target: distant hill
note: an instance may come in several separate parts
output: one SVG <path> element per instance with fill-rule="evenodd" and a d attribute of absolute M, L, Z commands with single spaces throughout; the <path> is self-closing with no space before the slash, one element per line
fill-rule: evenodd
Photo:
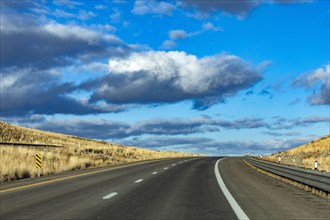
<path fill-rule="evenodd" d="M 314 169 L 314 162 L 318 160 L 318 167 L 320 171 L 330 172 L 330 135 L 311 141 L 311 142 L 301 146 L 294 148 L 290 150 L 281 152 L 264 157 L 264 159 L 274 162 L 278 162 L 278 158 L 281 157 L 281 163 L 304 168 L 309 169 Z"/>
<path fill-rule="evenodd" d="M 195 154 L 153 150 L 131 147 L 127 147 L 116 144 L 73 136 L 37 130 L 13 125 L 0 121 L 0 152 L 1 158 L 0 169 L 1 173 L 0 178 L 0 182 L 8 181 L 30 177 L 35 177 L 37 174 L 37 170 L 35 167 L 35 156 L 38 152 L 42 154 L 42 167 L 43 175 L 46 175 L 76 169 L 82 169 L 93 166 L 99 166 L 137 161 L 142 160 L 163 158 L 176 157 L 198 156 Z"/>

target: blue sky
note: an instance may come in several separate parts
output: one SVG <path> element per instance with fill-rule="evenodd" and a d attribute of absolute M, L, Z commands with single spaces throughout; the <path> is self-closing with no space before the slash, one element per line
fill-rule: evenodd
<path fill-rule="evenodd" d="M 329 54 L 329 1 L 297 0 L 197 1 L 182 0 L 178 1 L 71 1 L 67 0 L 47 1 L 1 1 L 1 120 L 18 125 L 50 131 L 115 142 L 121 144 L 161 150 L 171 150 L 200 153 L 211 155 L 242 155 L 248 152 L 256 154 L 268 154 L 292 148 L 329 134 L 330 77 Z"/>

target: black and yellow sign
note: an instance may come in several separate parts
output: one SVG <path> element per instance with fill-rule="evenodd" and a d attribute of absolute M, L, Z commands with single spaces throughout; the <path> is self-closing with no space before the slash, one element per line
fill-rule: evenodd
<path fill-rule="evenodd" d="M 42 166 L 42 160 L 40 152 L 39 154 L 36 154 L 36 168 L 41 168 Z"/>

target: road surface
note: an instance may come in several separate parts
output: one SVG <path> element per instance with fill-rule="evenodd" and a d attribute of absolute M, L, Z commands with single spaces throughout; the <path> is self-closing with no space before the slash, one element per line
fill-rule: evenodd
<path fill-rule="evenodd" d="M 257 172 L 243 163 L 241 158 L 226 158 L 219 161 L 220 158 L 205 157 L 204 158 L 173 159 L 126 165 L 122 167 L 112 168 L 91 169 L 38 179 L 32 179 L 1 185 L 0 200 L 0 219 L 7 219 L 153 219 L 236 219 L 240 218 L 257 219 L 330 219 L 330 205 L 329 201 Z"/>

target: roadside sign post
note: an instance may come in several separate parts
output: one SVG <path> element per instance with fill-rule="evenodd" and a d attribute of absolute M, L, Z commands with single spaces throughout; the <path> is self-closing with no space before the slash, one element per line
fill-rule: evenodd
<path fill-rule="evenodd" d="M 39 178 L 41 173 L 42 161 L 41 154 L 39 153 L 37 154 L 36 155 L 36 167 L 38 170 L 38 176 Z"/>

